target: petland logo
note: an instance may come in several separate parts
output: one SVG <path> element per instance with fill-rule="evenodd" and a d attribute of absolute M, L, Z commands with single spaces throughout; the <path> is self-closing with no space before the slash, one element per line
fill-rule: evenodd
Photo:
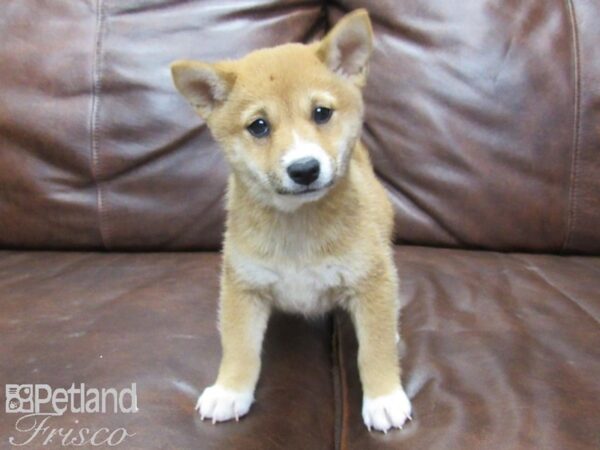
<path fill-rule="evenodd" d="M 124 428 L 111 429 L 103 427 L 96 430 L 78 426 L 79 420 L 74 421 L 76 426 L 71 428 L 52 426 L 52 418 L 61 416 L 66 412 L 74 414 L 99 413 L 122 413 L 129 414 L 138 412 L 137 401 L 136 383 L 132 383 L 131 387 L 119 390 L 112 388 L 89 388 L 83 383 L 78 386 L 72 384 L 70 388 L 53 388 L 45 384 L 7 384 L 5 387 L 6 413 L 24 414 L 16 420 L 15 427 L 17 434 L 9 437 L 9 443 L 14 446 L 38 445 L 47 446 L 51 444 L 67 447 L 80 447 L 117 446 L 127 439 L 135 435 Z"/>

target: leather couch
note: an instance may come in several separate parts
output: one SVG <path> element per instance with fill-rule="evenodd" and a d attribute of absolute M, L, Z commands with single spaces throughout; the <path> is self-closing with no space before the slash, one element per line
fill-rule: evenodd
<path fill-rule="evenodd" d="M 137 383 L 137 414 L 78 414 L 70 410 L 52 420 L 52 427 L 125 428 L 132 435 L 119 446 L 130 449 L 596 449 L 600 447 L 600 151 L 600 3 L 595 0 L 437 0 L 367 1 L 261 0 L 235 1 L 199 0 L 8 0 L 0 8 L 0 382 L 68 388 L 72 383 L 119 388 Z M 205 126 L 175 92 L 169 77 L 168 63 L 178 58 L 215 59 L 240 56 L 254 48 L 319 38 L 345 12 L 358 7 L 369 8 L 377 39 L 366 95 L 367 111 L 363 138 L 396 209 L 396 258 L 402 285 L 403 382 L 414 406 L 414 420 L 401 431 L 370 434 L 360 420 L 361 392 L 356 365 L 356 339 L 347 317 L 339 312 L 314 321 L 278 314 L 271 319 L 265 343 L 262 374 L 251 413 L 238 423 L 210 424 L 193 412 L 198 394 L 215 376 L 220 354 L 216 317 L 226 164 Z M 0 415 L 0 448 L 12 448 L 9 437 L 25 438 L 14 429 L 18 415 L 2 411 Z M 38 439 L 23 448 L 62 448 L 59 438 L 46 443 Z"/>

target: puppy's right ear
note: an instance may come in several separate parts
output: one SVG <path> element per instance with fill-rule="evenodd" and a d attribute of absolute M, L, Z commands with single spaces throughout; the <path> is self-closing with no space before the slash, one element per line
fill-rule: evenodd
<path fill-rule="evenodd" d="M 218 63 L 214 64 L 205 63 L 197 61 L 192 61 L 180 60 L 171 64 L 171 72 L 174 83 L 179 92 L 188 100 L 202 118 L 207 119 L 213 111 L 215 107 L 226 100 L 235 82 L 236 77 L 234 73 L 224 70 Z"/>
<path fill-rule="evenodd" d="M 368 63 L 373 47 L 373 32 L 368 13 L 365 9 L 358 9 L 342 18 L 318 45 L 317 55 L 333 72 L 351 81 L 361 87 L 365 85 L 368 69 Z"/>

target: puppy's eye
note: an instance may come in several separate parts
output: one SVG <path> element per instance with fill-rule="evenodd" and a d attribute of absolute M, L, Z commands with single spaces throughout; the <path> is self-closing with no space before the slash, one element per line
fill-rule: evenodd
<path fill-rule="evenodd" d="M 329 121 L 333 113 L 332 109 L 320 106 L 317 106 L 313 111 L 313 119 L 315 123 L 319 124 L 323 124 Z"/>
<path fill-rule="evenodd" d="M 263 138 L 269 135 L 270 131 L 270 125 L 265 119 L 259 118 L 250 124 L 247 128 L 250 134 L 251 134 L 255 137 L 259 138 Z"/>

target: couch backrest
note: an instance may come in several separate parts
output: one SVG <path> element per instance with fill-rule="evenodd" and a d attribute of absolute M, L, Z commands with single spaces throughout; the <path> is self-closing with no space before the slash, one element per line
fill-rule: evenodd
<path fill-rule="evenodd" d="M 517 1 L 495 0 L 405 0 L 396 2 L 369 2 L 378 41 L 367 92 L 368 115 L 364 135 L 379 173 L 392 194 L 396 205 L 398 237 L 405 242 L 432 245 L 559 252 L 600 252 L 600 44 L 600 3 L 596 0 L 535 0 Z M 345 9 L 361 6 L 365 1 L 341 1 Z"/>
<path fill-rule="evenodd" d="M 36 248 L 161 249 L 213 249 L 219 246 L 223 225 L 223 196 L 228 168 L 207 129 L 173 89 L 167 66 L 178 57 L 211 60 L 239 56 L 255 48 L 316 38 L 346 10 L 367 6 L 374 21 L 377 43 L 366 93 L 367 113 L 364 138 L 380 176 L 393 197 L 397 213 L 397 240 L 412 244 L 558 252 L 600 252 L 600 48 L 600 4 L 594 0 L 462 1 L 415 0 L 394 2 L 340 1 L 254 1 L 96 0 L 66 2 L 38 1 L 36 7 L 14 0 L 0 5 L 0 219 L 0 246 Z"/>

